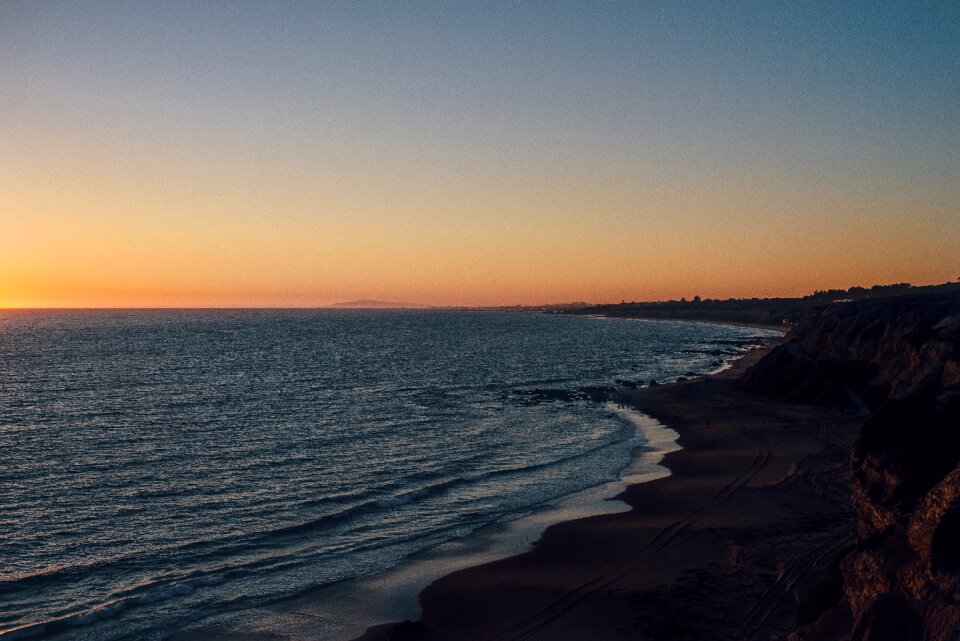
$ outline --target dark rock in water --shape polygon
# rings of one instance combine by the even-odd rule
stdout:
[[[639,384],[635,382],[623,379],[616,379],[615,382],[619,385],[632,389],[639,389]]]
[[[676,379],[676,382],[685,382],[689,379],[683,376],[681,376]]]
[[[614,390],[608,387],[585,387],[580,390],[585,397],[594,402],[603,402],[609,400],[613,394]]]
[[[868,414],[851,454],[851,490],[857,521],[857,544],[839,561],[842,604],[853,616],[850,641],[952,641],[960,637],[960,387],[960,295],[950,294],[900,297],[829,306],[813,310],[795,326],[785,341],[748,370],[739,383],[745,388],[788,401],[806,401]],[[800,630],[791,638],[816,638],[814,625]]]
[[[655,386],[659,385],[659,384],[656,379],[652,379],[649,383],[649,386]]]
[[[531,390],[515,390],[514,394],[526,396],[533,402],[554,401],[560,401],[569,402],[574,400],[575,396],[571,391],[558,389],[542,389],[538,388]]]
[[[691,371],[689,371],[685,373],[685,376],[690,377],[695,377],[699,376],[699,374],[695,372]]]
[[[713,343],[731,345],[739,347],[743,347],[754,346],[763,342],[763,338],[755,337],[747,337],[745,338],[723,339],[714,340]]]
[[[573,391],[560,389],[540,388],[529,390],[514,390],[514,394],[527,397],[528,401],[532,403],[558,401],[569,403],[576,401],[606,402],[616,394],[616,389],[612,387],[602,387],[588,386]]]
[[[572,392],[566,390],[552,389],[534,389],[532,397],[545,400],[558,400],[568,402],[574,400],[574,396]]]
[[[697,354],[711,356],[732,356],[741,354],[743,350],[725,348],[723,349],[691,349],[683,350],[684,353]]]

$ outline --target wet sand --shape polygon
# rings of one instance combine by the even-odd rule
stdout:
[[[758,349],[718,376],[627,392],[629,403],[679,432],[682,449],[665,457],[672,476],[628,487],[619,497],[633,508],[628,512],[569,521],[549,527],[532,552],[452,573],[432,583],[421,594],[421,621],[372,627],[361,639],[488,640],[636,640],[782,639],[813,602],[834,598],[821,591],[817,600],[800,602],[821,580],[832,560],[853,540],[854,524],[847,479],[847,457],[857,426],[857,418],[812,406],[779,403],[738,390],[735,381],[762,353]]]

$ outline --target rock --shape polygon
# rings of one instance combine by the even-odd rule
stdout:
[[[852,616],[850,641],[957,641],[960,637],[960,485],[960,294],[908,296],[825,306],[812,311],[795,325],[784,343],[774,349],[746,372],[739,384],[747,389],[787,401],[812,402],[868,415],[850,455],[852,501],[857,519],[856,546],[839,560],[843,606]],[[811,594],[812,605],[824,600]],[[800,629],[794,638],[806,638]]]
[[[614,389],[607,387],[585,387],[580,389],[581,394],[588,399],[594,402],[604,402],[610,399],[614,393]]]
[[[514,394],[528,396],[530,400],[535,402],[550,401],[557,401],[570,402],[574,400],[574,394],[568,390],[554,389],[543,389],[539,388],[531,390],[515,390]]]
[[[871,605],[869,610],[855,624],[851,637],[851,641],[925,641],[922,630],[922,623],[920,617],[904,597],[894,594],[887,594],[876,599]]]
[[[944,364],[941,382],[944,388],[955,388],[960,387],[960,363],[955,360],[949,360]]]
[[[743,387],[789,401],[811,401],[836,407],[849,406],[851,402],[845,391],[856,390],[871,409],[875,409],[888,399],[905,399],[928,387],[945,388],[960,385],[960,294],[916,295],[824,306],[811,311],[794,326],[785,342],[748,370],[742,380]]]

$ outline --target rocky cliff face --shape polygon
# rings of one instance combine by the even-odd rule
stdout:
[[[825,620],[840,621],[837,611],[850,612],[848,629],[828,636],[859,641],[901,640],[960,641],[960,294],[905,297],[834,305],[813,310],[793,328],[785,341],[746,373],[741,382],[746,388],[786,400],[810,401],[863,413],[866,421],[851,454],[851,488],[858,521],[857,546],[839,561],[843,599],[819,621],[796,632],[796,639],[826,638]]]

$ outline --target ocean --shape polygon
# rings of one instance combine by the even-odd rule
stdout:
[[[158,640],[330,586],[345,585],[394,571],[426,551],[463,540],[491,525],[509,523],[619,477],[649,444],[637,424],[611,403],[590,399],[590,390],[710,373],[774,332],[713,324],[597,318],[524,312],[472,311],[226,310],[91,311],[9,311],[0,313],[0,620],[0,637],[84,640]]]

